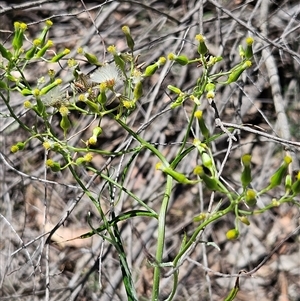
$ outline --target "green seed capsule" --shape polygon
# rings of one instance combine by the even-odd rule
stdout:
[[[199,42],[198,49],[198,53],[201,55],[205,55],[208,51],[208,49],[205,43],[205,39],[203,35],[199,34],[197,35],[196,35],[195,39]]]
[[[141,97],[143,94],[143,87],[142,82],[138,81],[140,82],[137,82],[134,88],[134,93],[133,91],[134,99],[136,101],[141,98]]]
[[[184,55],[181,55],[174,58],[175,62],[183,66],[187,65],[189,63],[189,59]]]
[[[211,177],[210,177],[206,174],[205,173],[203,166],[202,166],[199,165],[194,168],[194,174],[198,175],[205,184],[208,189],[214,191],[221,191],[223,190],[219,188],[218,182],[215,178]]]
[[[102,131],[102,128],[98,126],[99,127],[95,127],[92,132],[93,134],[93,136],[99,137],[97,136],[101,135]]]
[[[50,167],[50,168],[53,172],[57,172],[61,170],[61,167],[59,163],[52,160],[53,159],[48,159],[46,162],[46,166]]]
[[[124,26],[123,25],[122,30],[126,38],[126,40],[127,44],[131,51],[133,51],[134,47],[135,44],[133,39],[130,33],[130,30],[128,26]]]
[[[246,192],[245,196],[245,200],[246,204],[250,207],[254,207],[256,205],[257,201],[256,196],[256,192],[252,189],[248,189]]]
[[[240,76],[246,69],[250,68],[252,64],[251,61],[247,60],[249,61],[244,62],[242,65],[234,67],[231,72],[226,82],[226,84],[229,84],[237,81]]]
[[[154,63],[156,64],[149,65],[146,69],[144,73],[144,77],[145,76],[147,77],[152,75],[157,71],[158,67],[158,64]]]
[[[284,161],[282,164],[276,171],[272,176],[270,180],[270,183],[269,188],[272,188],[277,186],[280,185],[288,169],[289,164],[292,162],[292,158],[288,156],[287,155],[284,159]]]
[[[65,49],[64,51],[54,56],[51,60],[51,62],[57,62],[64,57],[70,53],[70,50],[69,49]],[[94,64],[97,65],[96,61]],[[92,62],[90,61],[89,61],[90,63]]]
[[[178,95],[182,93],[182,91],[178,88],[174,86],[170,85],[167,86],[168,89],[176,94],[178,94]]]
[[[64,117],[63,115],[60,123],[60,126],[63,130],[65,134],[66,134],[66,133],[71,126],[71,124],[67,115],[64,115]]]
[[[11,60],[12,56],[13,57],[12,53],[3,46],[1,42],[0,44],[0,52],[3,57],[8,60]]]
[[[246,40],[247,48],[246,46],[245,54],[245,58],[247,59],[251,59],[253,56],[253,47],[254,39],[252,37],[248,37]]]
[[[239,216],[239,220],[244,224],[248,226],[250,225],[250,223],[249,219],[245,216],[241,216],[240,218]]]

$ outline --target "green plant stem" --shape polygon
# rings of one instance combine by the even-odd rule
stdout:
[[[236,206],[235,202],[231,202],[231,204],[225,209],[217,212],[212,215],[197,227],[190,239],[188,240],[186,244],[180,251],[175,258],[173,262],[173,267],[177,269],[178,263],[181,258],[188,250],[196,240],[199,233],[208,225],[217,220],[223,216],[234,210],[235,206]]]
[[[157,150],[154,146],[143,139],[126,125],[123,121],[119,119],[115,119],[128,133],[138,141],[145,147],[150,150],[153,154],[157,156],[165,166],[169,166],[169,164],[165,158],[158,149]]]
[[[130,218],[137,217],[137,216],[141,217],[145,217],[158,218],[157,214],[152,213],[147,211],[139,210],[133,210],[121,214],[112,219],[113,220],[108,221],[109,226],[111,227],[118,223],[118,222],[127,220]],[[106,230],[106,226],[105,225],[101,225],[101,226],[88,232],[83,234],[76,238],[75,239],[79,238],[82,239],[88,238],[94,235],[94,234],[98,234],[103,231]]]
[[[120,232],[117,224],[114,224],[113,228],[114,236],[114,245],[118,253],[119,257],[120,264],[123,277],[123,281],[125,289],[128,299],[128,301],[138,301],[138,300],[132,276],[127,260],[126,255],[121,238]]]
[[[191,115],[186,132],[185,136],[184,137],[183,142],[177,154],[176,158],[181,154],[184,149],[188,138],[190,133],[191,128],[193,123],[194,117],[194,115],[198,107],[197,105],[194,105],[193,112],[192,111]]]
[[[11,116],[20,126],[22,128],[26,131],[32,135],[33,135],[37,134],[23,123],[20,120],[15,114],[14,111],[9,104],[10,99],[10,95],[8,92],[7,98],[1,93],[0,95],[9,111],[11,115]]]
[[[158,235],[157,244],[156,257],[156,261],[158,264],[154,269],[154,275],[152,293],[153,291],[152,300],[153,301],[158,301],[159,295],[159,287],[160,283],[161,269],[160,265],[162,262],[164,246],[165,238],[165,228],[166,216],[169,202],[171,193],[172,187],[173,178],[171,176],[167,176],[167,180],[165,193],[164,196],[160,210],[158,218]]]
[[[124,187],[118,183],[116,182],[108,176],[91,167],[87,167],[87,169],[92,171],[93,173],[98,174],[98,175],[106,180],[117,187],[122,190],[134,199],[142,206],[148,210],[150,212],[154,214],[156,214],[156,212],[140,199],[130,191],[128,190]]]

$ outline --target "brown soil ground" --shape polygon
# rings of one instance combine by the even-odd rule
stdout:
[[[129,1],[0,1],[0,42],[8,44],[15,20],[28,23],[28,40],[35,39],[48,18],[54,23],[49,36],[53,41],[57,52],[66,47],[71,49],[71,56],[78,57],[76,50],[80,47],[96,55],[102,61],[110,58],[104,49],[113,43],[122,52],[128,51],[121,29],[124,24],[128,25],[135,40],[135,52],[140,54],[139,62],[148,65],[170,52],[186,54],[189,58],[196,56],[195,35],[201,32],[205,35],[210,54],[224,57],[220,68],[228,69],[238,62],[238,47],[250,34],[255,40],[254,67],[236,84],[224,87],[217,91],[215,100],[222,122],[244,124],[251,128],[294,142],[300,140],[300,6],[298,0],[226,1],[203,0]],[[101,222],[95,207],[87,197],[82,197],[71,174],[67,171],[52,173],[44,168],[45,151],[37,141],[32,140],[23,152],[10,153],[10,146],[27,138],[27,134],[15,124],[6,109],[4,103],[0,101],[0,300],[34,300],[66,301],[126,300],[117,253],[111,245],[100,237],[66,241],[91,230],[86,219],[90,211],[92,226],[97,227]],[[241,278],[237,301],[255,300],[300,301],[300,264],[299,205],[284,204],[261,215],[252,217],[250,226],[242,226],[239,240],[228,241],[225,236],[226,231],[234,226],[234,216],[228,216],[205,229],[195,247],[180,267],[179,284],[174,301],[190,300],[224,300],[236,280],[235,275],[242,271],[256,271]],[[147,88],[136,111],[130,117],[130,123],[135,130],[145,124],[142,135],[145,140],[155,144],[170,161],[175,156],[185,133],[188,115],[193,107],[188,103],[182,108],[162,113],[171,100],[166,86],[170,84],[189,90],[200,72],[200,66],[178,68],[167,64],[156,75],[146,82]],[[258,190],[265,186],[273,172],[281,164],[283,156],[289,151],[293,158],[293,170],[299,169],[299,146],[289,146],[247,131],[240,131],[221,176],[227,184],[237,190],[241,167],[240,158],[242,153],[251,152],[253,160],[253,187]],[[158,221],[136,217],[129,222],[120,223],[120,229],[140,300],[150,300],[153,277],[153,268],[146,259],[146,255],[155,254]],[[184,234],[191,235],[197,224],[192,221],[194,216],[207,209],[212,195],[203,188],[201,196],[199,187],[175,185],[168,211],[164,261],[171,261],[177,253]],[[157,159],[145,150],[139,154],[128,172],[124,186],[159,211],[166,177],[154,169]],[[128,138],[113,121],[106,118],[99,148],[110,151],[118,149]],[[110,191],[104,181],[98,178],[92,180],[91,174],[82,168],[80,175],[83,182],[90,184],[90,189],[99,199],[105,213],[110,213]],[[72,115],[74,127],[72,144],[77,145],[89,138],[94,116]],[[225,135],[213,144],[215,159],[220,168],[229,147]],[[26,72],[27,79],[33,83],[47,72],[48,66],[41,61],[31,65]],[[170,292],[173,279],[167,266],[163,271],[160,300],[165,300]],[[215,127],[214,111],[204,100],[201,106],[210,129],[214,134],[221,131]],[[115,207],[116,213],[138,208],[136,203],[124,193]],[[130,161],[131,154],[122,161],[120,157],[114,158],[108,167],[113,176]],[[72,212],[52,238],[51,244],[44,245],[48,233],[72,207]],[[24,114],[23,99],[19,94],[13,94],[10,103],[17,115]],[[262,207],[281,195],[283,190],[279,189],[259,199],[258,206]],[[191,174],[196,161],[196,156],[190,161],[181,163],[177,169],[186,174]],[[100,170],[106,164],[108,157],[98,155],[93,160],[94,167]],[[29,112],[21,116],[24,123],[34,126],[34,116]],[[55,64],[57,75],[68,81],[64,68]],[[83,60],[80,68],[87,73],[93,69]],[[216,194],[214,206],[221,200]],[[134,141],[130,147],[138,146]]]

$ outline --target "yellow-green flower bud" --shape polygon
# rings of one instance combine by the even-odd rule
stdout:
[[[91,153],[87,153],[84,157],[85,161],[87,162],[91,162],[93,158],[93,155]]]
[[[194,96],[195,95],[191,95],[189,96],[191,101],[192,101],[198,106],[202,105],[201,104],[201,103],[198,97]]]
[[[292,182],[292,178],[290,174],[287,174],[285,180],[285,188],[286,192],[289,192],[291,190]]]
[[[250,225],[250,223],[249,219],[245,216],[241,216],[240,218],[239,216],[239,220],[244,224],[248,226]]]
[[[33,46],[26,52],[25,57],[28,61],[29,60],[32,58],[33,58],[36,53],[38,48],[37,47],[41,45],[41,40],[39,39],[35,39],[33,42]]]
[[[42,32],[39,37],[40,42],[41,40],[41,45],[44,46],[46,39],[47,33],[48,33],[50,28],[51,28],[53,24],[51,20],[46,20],[45,23],[45,27],[44,27]]]
[[[208,93],[207,91],[206,98],[209,100],[213,100],[215,97],[215,93],[213,91],[209,91]]]
[[[176,57],[175,62],[183,66],[187,65],[189,62],[189,58],[188,60],[187,56],[183,55],[180,55]]]
[[[135,100],[130,100],[124,99],[123,101],[122,99],[122,104],[126,109],[131,111],[135,109],[136,108],[136,104]]]
[[[65,106],[61,106],[59,109],[59,113],[60,113],[62,117],[67,116],[69,113],[69,109]]]
[[[53,23],[52,21],[48,19],[48,20],[45,21],[45,23],[47,27],[48,28],[52,27]]]
[[[239,54],[242,60],[243,59],[245,58],[245,51],[242,45],[239,45]]]
[[[3,46],[1,42],[0,45],[0,52],[3,57],[8,60],[11,60],[13,56],[12,53]]]
[[[252,158],[250,154],[244,154],[241,158],[242,165],[245,166],[250,166],[251,164],[251,158]]]
[[[207,66],[210,67],[214,65],[218,62],[224,59],[220,56],[216,56],[218,57],[211,56],[208,62],[207,61]]]
[[[19,51],[23,45],[24,35],[25,30],[27,30],[27,26],[25,23],[15,22],[14,25],[15,30],[14,37],[12,43],[12,45],[15,51]]]
[[[21,142],[19,142],[17,143],[11,147],[11,151],[12,153],[16,153],[16,152],[24,149],[25,145],[25,143]]]
[[[23,105],[25,105],[23,106],[27,109],[31,109],[32,107],[32,103],[28,100],[26,100]]]
[[[78,66],[78,62],[73,58],[69,59],[68,59],[67,63],[69,68],[73,68],[77,66]]]
[[[43,95],[47,94],[50,90],[59,85],[63,82],[62,81],[61,79],[56,79],[55,81],[45,87],[41,89],[39,95]]]
[[[25,143],[23,142],[19,142],[16,144],[19,150],[23,150],[25,146]]]
[[[136,83],[134,89],[133,93],[134,97],[134,101],[136,101],[140,99],[143,94],[143,88],[142,81],[141,83],[140,81]]]
[[[25,88],[21,90],[21,94],[24,96],[26,96],[33,95],[33,91],[26,88]]]
[[[186,98],[186,95],[183,93],[181,93],[177,98],[170,106],[171,110],[172,109],[176,108],[182,105]]]
[[[194,117],[198,119],[202,119],[203,117],[203,111],[199,110],[198,110],[194,113]]]
[[[292,158],[290,156],[286,156],[284,159],[284,161],[282,164],[276,171],[272,176],[270,180],[270,184],[269,187],[270,189],[275,187],[281,184],[282,180],[286,173],[288,169],[289,164],[292,162]]]
[[[248,189],[246,192],[245,196],[245,200],[246,204],[250,207],[254,207],[256,205],[257,201],[256,196],[256,192],[252,189]]]
[[[230,74],[226,82],[226,84],[229,84],[237,81],[240,76],[246,69],[250,68],[252,64],[251,61],[248,60],[242,64],[240,64],[232,69]]]
[[[113,55],[117,54],[117,50],[115,46],[113,45],[111,45],[107,47],[107,51]]]
[[[211,169],[213,165],[213,161],[211,157],[205,152],[202,152],[201,158],[202,156],[202,162],[203,166],[204,166],[209,169]]]
[[[100,114],[99,106],[98,104],[94,102],[89,100],[90,99],[85,98],[84,101],[87,105],[91,111],[91,112],[95,113]]]
[[[51,149],[51,143],[48,141],[44,141],[46,142],[42,142],[44,143],[42,144],[45,149],[47,150]]]
[[[239,231],[236,229],[231,229],[227,231],[226,234],[226,238],[229,240],[234,240],[238,238],[239,236]]]
[[[208,51],[208,49],[205,43],[205,39],[203,35],[199,34],[197,35],[196,35],[195,39],[199,42],[198,49],[198,53],[201,55],[205,55]]]
[[[28,60],[32,59],[34,56],[37,50],[37,47],[35,46],[31,47],[25,54],[25,59]]]
[[[65,50],[64,48],[64,51],[54,56],[51,60],[51,62],[57,62],[64,57],[70,53],[70,50],[66,48]]]
[[[178,94],[178,95],[182,93],[182,91],[178,88],[174,86],[170,85],[167,86],[168,89],[176,94]]]
[[[13,145],[12,147],[11,145],[10,151],[13,153],[15,153],[19,151],[19,149],[17,145]]]
[[[157,70],[160,66],[165,64],[166,60],[164,57],[160,57],[158,61],[155,63],[151,65],[150,65],[146,68],[144,74],[142,75],[147,77],[153,75]]]
[[[275,207],[279,207],[280,205],[280,203],[277,199],[273,198],[272,201],[272,205]]]
[[[195,112],[195,117],[197,118],[200,129],[204,138],[208,139],[210,136],[209,130],[208,129],[205,123],[203,116],[203,111],[199,111],[201,110]]]
[[[93,158],[93,155],[91,153],[87,153],[84,157],[81,157],[77,158],[75,162],[78,166],[83,164],[86,163],[91,162]]]
[[[195,222],[200,222],[206,219],[207,217],[207,213],[200,213],[200,214],[194,217],[193,220]]]
[[[65,116],[62,116],[62,118],[60,122],[60,127],[63,129],[65,136],[68,130],[71,126],[71,124],[67,115],[63,115]]]
[[[95,145],[97,143],[97,139],[100,134],[101,136],[102,131],[102,128],[98,126],[94,128],[92,132],[92,136],[90,137],[88,141],[88,145]]]
[[[102,128],[98,126],[94,128],[92,132],[94,137],[95,135],[97,137],[102,134]]]
[[[51,145],[51,149],[56,152],[60,151],[62,148],[62,146],[58,143],[56,142]]]
[[[206,92],[211,92],[215,91],[216,87],[215,84],[211,83],[207,83],[209,84],[206,84],[205,89]]]
[[[100,92],[97,98],[97,102],[103,105],[106,103],[107,99],[106,93],[104,89],[103,91],[100,86]],[[104,84],[106,87],[106,84],[105,83],[101,83],[100,85]]]
[[[167,57],[170,61],[171,61],[175,60],[176,56],[174,53],[169,53]]]
[[[189,62],[189,58],[188,60],[187,56],[183,55],[176,56],[175,54],[169,54],[168,57],[169,60],[173,60],[177,63],[183,66],[187,65]]]
[[[35,57],[38,58],[42,57],[48,49],[54,45],[52,40],[48,40],[46,44],[36,53]]]
[[[78,97],[78,101],[81,102],[85,102],[87,98],[84,94],[80,94]]]
[[[203,166],[198,165],[198,166],[195,167],[193,173],[194,171],[194,174],[199,176],[203,181],[208,189],[214,191],[221,191],[223,190],[219,187],[218,182],[215,177],[209,177],[205,172]]]
[[[251,59],[253,56],[253,47],[254,39],[251,37],[247,37],[246,42],[247,46],[246,47],[245,54],[245,58],[247,59]]]
[[[80,157],[76,159],[75,163],[78,167],[79,166],[86,162],[84,158],[85,157]]]
[[[156,164],[156,169],[158,169],[162,171],[173,178],[175,180],[180,183],[185,184],[193,184],[197,183],[197,181],[193,181],[188,179],[185,175],[176,171],[170,167],[167,167],[165,166],[160,162]]]
[[[165,64],[166,62],[166,58],[165,57],[161,57],[159,58],[157,63],[159,67]]]
[[[130,33],[130,30],[128,26],[124,26],[123,25],[122,30],[126,38],[126,40],[127,44],[131,51],[133,51],[134,47],[135,44],[133,39]]]
[[[126,64],[124,60],[121,56],[117,51],[116,47],[114,45],[110,45],[107,49],[107,51],[113,55],[116,66],[118,66],[123,73],[126,74],[125,70],[125,66]]]
[[[57,172],[61,170],[61,167],[59,163],[52,160],[53,159],[48,159],[46,162],[46,166],[50,168],[53,172]]]
[[[150,65],[145,69],[144,76],[147,77],[152,75],[157,71],[158,67],[157,63]]]
[[[97,138],[94,136],[93,136],[89,138],[87,142],[88,147],[90,145],[95,145],[97,142]]]

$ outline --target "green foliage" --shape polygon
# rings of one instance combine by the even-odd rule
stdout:
[[[208,191],[220,193],[222,199],[228,200],[223,207],[210,212],[199,212],[194,219],[194,228],[190,237],[184,236],[181,246],[174,259],[169,265],[174,269],[173,280],[173,289],[167,300],[172,300],[178,284],[178,270],[187,253],[199,234],[205,227],[233,213],[235,227],[225,232],[227,239],[238,239],[240,232],[239,227],[250,224],[252,215],[262,213],[285,202],[293,203],[296,195],[300,193],[300,175],[293,181],[290,177],[286,181],[286,194],[261,209],[256,207],[257,198],[280,185],[292,160],[287,156],[272,176],[268,185],[259,191],[248,187],[252,182],[251,167],[251,154],[242,155],[242,168],[240,176],[240,192],[234,192],[220,179],[215,161],[211,144],[217,137],[212,135],[205,123],[204,112],[199,109],[199,105],[207,98],[211,104],[214,100],[215,92],[220,86],[234,83],[251,66],[253,38],[247,38],[246,49],[239,47],[240,62],[230,70],[216,73],[212,71],[214,65],[223,60],[221,57],[207,56],[208,50],[204,36],[200,34],[196,36],[198,57],[190,58],[184,55],[169,54],[168,58],[181,66],[191,66],[200,65],[203,72],[195,81],[194,87],[189,91],[184,91],[179,87],[169,84],[168,89],[176,95],[169,109],[179,108],[188,100],[194,107],[186,132],[188,136],[194,122],[198,123],[200,130],[199,135],[189,147],[184,139],[180,150],[172,161],[168,162],[164,154],[136,133],[126,121],[135,109],[145,90],[144,85],[147,78],[155,74],[167,61],[162,57],[142,70],[135,65],[137,58],[134,54],[134,40],[127,26],[122,27],[130,53],[120,54],[114,46],[108,46],[108,52],[112,55],[113,63],[102,62],[98,60],[97,56],[79,49],[78,53],[84,57],[88,62],[98,68],[92,75],[82,73],[78,62],[73,58],[69,58],[70,51],[66,49],[56,55],[48,51],[53,45],[53,41],[47,39],[47,34],[53,23],[48,20],[38,39],[34,40],[28,49],[23,49],[24,32],[27,28],[26,24],[16,23],[11,50],[0,44],[0,51],[2,58],[0,65],[1,72],[0,91],[1,99],[6,105],[14,119],[27,131],[29,140],[36,139],[48,152],[48,159],[45,164],[53,172],[58,172],[68,168],[73,175],[75,180],[98,210],[102,225],[81,236],[85,238],[96,234],[100,235],[114,246],[119,254],[125,289],[129,300],[138,300],[118,226],[118,222],[141,216],[158,219],[159,225],[157,239],[152,300],[159,300],[162,260],[163,256],[167,210],[174,183],[186,185],[196,185],[202,181]],[[160,161],[156,166],[167,178],[164,196],[159,210],[155,210],[128,190],[125,191],[142,208],[121,213],[109,219],[99,204],[77,174],[77,167],[84,164],[88,171],[100,177],[112,187],[117,187],[123,190],[123,182],[119,183],[93,167],[93,155],[100,154],[113,157],[122,156],[125,152],[113,153],[105,150],[94,148],[103,132],[101,125],[104,115],[112,119],[122,129],[139,142],[139,147],[131,150],[133,157],[139,152],[146,148]],[[68,58],[68,71],[73,77],[70,94],[60,89],[65,83],[51,72],[47,74],[33,86],[28,83],[24,71],[30,62],[41,60],[49,63],[59,63]],[[69,116],[70,111],[94,116],[97,123],[84,147],[79,146],[75,147],[69,144],[69,130],[74,126]],[[8,94],[15,90],[23,96],[25,108],[32,110],[43,124],[42,130],[32,129],[13,113],[13,109],[10,105]],[[189,177],[176,170],[179,163],[190,156],[193,152],[197,152],[199,163]],[[55,130],[49,121],[55,114],[60,117],[60,134]],[[10,148],[12,152],[22,151],[26,146],[26,141],[17,143]],[[225,300],[233,300],[238,290],[237,285]],[[111,108],[108,104],[117,99],[117,104]],[[78,106],[80,101],[86,106]],[[225,77],[227,81],[218,81]],[[121,85],[121,90],[117,89],[117,85]]]

